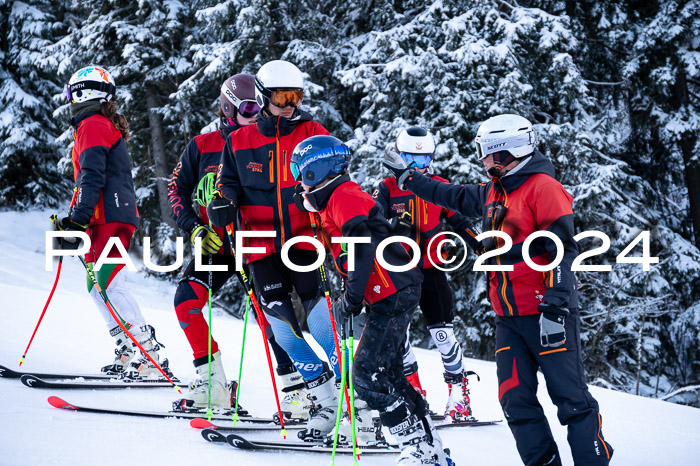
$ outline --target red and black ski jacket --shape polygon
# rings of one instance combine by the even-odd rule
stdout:
[[[78,189],[78,196],[71,216],[72,220],[81,225],[96,225],[114,222],[120,222],[138,226],[139,218],[131,169],[132,167],[125,140],[109,119],[99,113],[89,113],[72,118],[75,141],[72,153],[75,183]]]
[[[308,201],[319,213],[324,231],[331,237],[369,237],[372,243],[355,244],[355,271],[347,272],[348,250],[338,243],[330,243],[336,267],[347,283],[346,291],[351,302],[356,303],[363,301],[369,305],[374,304],[409,286],[422,283],[423,277],[417,267],[405,272],[392,272],[379,265],[375,256],[376,249],[381,241],[393,235],[390,225],[384,216],[381,208],[370,195],[363,191],[358,184],[350,180],[349,175],[345,174],[332,180],[328,185],[314,191],[307,196]],[[392,243],[384,249],[384,259],[391,265],[406,265],[411,258],[401,244]]]
[[[560,307],[574,308],[578,306],[575,275],[571,270],[571,265],[578,253],[577,243],[574,239],[574,221],[572,207],[572,197],[554,177],[554,168],[548,159],[536,151],[534,155],[523,162],[518,170],[503,177],[484,184],[459,186],[440,182],[416,173],[406,182],[406,187],[420,197],[468,216],[482,216],[482,231],[501,230],[512,237],[513,246],[509,251],[488,260],[486,264],[513,265],[514,271],[489,271],[489,294],[492,305],[496,313],[503,316],[534,315],[538,313],[537,307],[541,302]],[[522,248],[524,241],[532,232],[546,230],[555,234],[563,242],[564,254],[562,262],[550,272],[539,272],[532,269],[524,262]],[[552,262],[556,256],[556,247],[553,241],[539,237],[530,246],[530,256],[535,263],[544,265]],[[503,246],[503,240],[497,239],[495,246]],[[504,209],[504,217],[493,214]]]
[[[410,237],[419,245],[422,254],[418,266],[423,269],[433,267],[433,263],[438,264],[443,264],[443,258],[437,253],[439,241],[435,240],[430,245],[430,240],[443,230],[443,220],[447,222],[458,235],[463,238],[466,244],[474,250],[480,250],[480,243],[474,239],[477,235],[468,218],[456,212],[423,200],[411,192],[399,188],[394,177],[389,177],[380,182],[372,196],[382,208],[385,216],[389,220],[395,217],[400,217],[405,212],[410,213],[412,227]],[[437,181],[448,183],[446,179],[432,175],[426,175]],[[409,246],[405,245],[408,251]]]
[[[200,180],[209,173],[217,173],[221,158],[221,154],[227,137],[241,126],[236,125],[222,126],[221,129],[196,136],[188,144],[182,154],[178,163],[174,169],[168,188],[168,196],[171,209],[171,216],[175,221],[180,229],[189,236],[196,225],[209,225],[209,219],[205,208],[196,203],[197,209],[193,208],[193,197]],[[224,228],[213,227],[215,231],[224,242],[223,246],[219,249],[218,254],[231,255],[228,236]]]
[[[232,133],[227,139],[221,157],[221,164],[216,183],[216,188],[240,210],[241,230],[252,231],[276,231],[276,238],[248,238],[245,245],[252,247],[266,247],[266,253],[247,254],[246,259],[248,263],[261,259],[275,252],[279,252],[286,241],[297,236],[312,236],[308,214],[299,210],[293,202],[294,189],[297,183],[293,178],[289,166],[292,152],[298,143],[311,136],[330,134],[323,126],[312,120],[312,115],[302,111],[291,119],[271,116],[262,109],[255,125],[246,126]],[[297,243],[294,248],[315,250],[312,244]]]

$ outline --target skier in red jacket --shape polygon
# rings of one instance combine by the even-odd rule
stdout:
[[[130,138],[129,125],[125,117],[117,112],[115,81],[107,70],[99,66],[88,66],[77,71],[71,78],[68,85],[68,95],[75,141],[72,153],[75,183],[78,190],[77,201],[70,216],[60,218],[54,216],[54,228],[60,230],[85,231],[91,239],[91,247],[85,258],[89,268],[101,256],[109,239],[116,236],[126,252],[129,248],[131,239],[139,222],[139,218],[131,172],[132,165],[126,143]],[[130,328],[130,332],[154,360],[158,362],[160,345],[156,340],[154,327],[146,324],[137,302],[128,290],[123,277],[123,264],[105,264],[95,274],[98,284],[107,293],[115,311]],[[161,374],[128,337],[114,319],[88,276],[88,290],[106,322],[111,335],[116,341],[115,360],[102,368],[103,372],[135,378]],[[77,248],[80,242],[63,239],[63,246]],[[107,257],[120,257],[119,251],[113,246]],[[168,365],[166,360],[160,365],[166,370]]]
[[[307,210],[319,212],[324,231],[332,238],[347,237],[369,238],[371,242],[354,244],[354,252],[348,247],[345,252],[339,243],[331,243],[336,267],[346,283],[346,289],[334,304],[335,315],[344,319],[351,314],[358,315],[366,305],[369,309],[369,313],[356,354],[353,374],[354,386],[360,397],[373,409],[379,411],[382,422],[398,440],[402,451],[396,464],[449,464],[438,435],[427,412],[424,398],[414,390],[403,373],[402,358],[404,340],[409,322],[418,304],[422,275],[416,267],[403,272],[392,271],[380,265],[375,256],[378,245],[394,234],[381,208],[347,173],[350,151],[339,139],[331,136],[315,136],[302,141],[294,151],[291,161],[293,178],[301,183],[304,190],[297,193],[297,203]],[[411,258],[401,244],[391,243],[384,250],[384,259],[391,265],[406,265]]]
[[[420,308],[433,340],[441,354],[444,368],[444,379],[448,387],[448,400],[443,414],[457,420],[473,420],[469,394],[467,376],[476,374],[472,371],[466,371],[462,360],[462,348],[455,335],[452,322],[454,317],[453,307],[454,301],[452,290],[448,284],[445,272],[433,265],[443,266],[445,260],[438,252],[439,237],[445,220],[474,251],[481,248],[470,221],[461,214],[425,201],[411,192],[400,189],[393,175],[380,182],[373,196],[384,212],[385,216],[395,228],[394,232],[411,237],[420,247],[422,255],[418,266],[423,275],[420,299]],[[445,179],[432,174],[431,164],[435,151],[435,143],[431,134],[423,128],[415,126],[401,131],[394,145],[395,152],[419,172],[435,180],[446,183]],[[418,365],[407,334],[403,363],[404,371],[414,388],[425,396],[418,375]]]
[[[543,410],[537,398],[537,370],[541,370],[545,378],[549,395],[558,409],[559,422],[568,426],[568,438],[575,464],[608,465],[614,449],[604,440],[598,404],[587,389],[581,356],[580,329],[576,281],[571,265],[578,252],[574,234],[572,197],[554,177],[554,167],[536,148],[536,133],[528,120],[516,115],[506,114],[490,118],[479,127],[476,139],[477,153],[492,181],[484,184],[459,186],[432,180],[408,166],[402,158],[388,151],[383,164],[394,173],[398,184],[426,200],[469,216],[481,216],[483,231],[499,230],[511,236],[513,247],[506,252],[489,260],[488,265],[512,266],[512,270],[489,271],[489,296],[496,315],[496,356],[499,385],[499,398],[522,460],[526,465],[561,465],[561,459]],[[559,265],[548,272],[535,271],[524,262],[522,244],[534,232],[544,230],[556,235],[563,245],[563,257]],[[555,241],[538,237],[529,248],[533,263],[543,266],[553,262],[558,254]],[[503,239],[491,237],[483,241],[483,250],[490,251],[502,246]]]
[[[289,170],[289,161],[295,146],[306,137],[329,133],[311,115],[299,108],[302,102],[304,81],[300,70],[294,64],[277,59],[262,66],[256,75],[256,99],[261,108],[255,124],[240,129],[226,139],[216,184],[218,191],[206,210],[214,225],[222,227],[236,221],[240,212],[240,231],[274,231],[275,238],[248,238],[244,246],[265,248],[263,252],[244,255],[262,308],[273,330],[276,340],[291,358],[304,380],[315,409],[306,429],[309,436],[320,437],[330,432],[335,424],[335,409],[337,394],[334,383],[340,376],[333,332],[326,300],[322,298],[319,271],[299,272],[291,270],[284,265],[280,252],[287,241],[297,236],[313,236],[308,213],[300,211],[294,204],[293,196],[296,183]],[[298,294],[312,335],[326,353],[333,371],[322,361],[305,340],[296,317],[291,297],[293,290]],[[289,260],[298,265],[310,265],[317,260],[316,248],[307,243],[297,243],[289,250]]]
[[[226,138],[233,132],[242,127],[254,124],[260,107],[255,100],[254,76],[249,74],[237,74],[225,80],[221,87],[219,117],[219,130],[199,135],[189,142],[173,172],[169,185],[169,199],[172,217],[194,245],[194,240],[199,236],[202,240],[202,254],[213,254],[212,265],[227,265],[229,270],[212,272],[212,293],[216,293],[232,276],[236,274],[228,236],[223,228],[210,229],[205,206],[194,209],[191,200],[200,183],[210,182],[213,186]],[[198,376],[190,385],[190,393],[177,403],[181,408],[207,406],[209,397],[208,358],[208,326],[201,310],[207,305],[209,271],[195,271],[194,258],[187,266],[176,290],[174,304],[178,320],[192,348],[195,368]],[[306,399],[304,386],[301,377],[288,356],[276,342],[268,326],[267,335],[277,361],[277,371],[281,378],[285,396],[281,404],[282,411],[295,418],[308,417],[309,403]],[[235,404],[235,384],[228,384],[217,342],[212,337],[212,376],[211,403],[214,408],[230,409]]]

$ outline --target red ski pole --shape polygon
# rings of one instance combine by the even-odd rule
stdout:
[[[26,348],[25,349],[23,354],[19,361],[20,368],[24,362],[27,353],[31,345],[39,327],[43,319],[55,291],[60,275],[62,264],[63,256],[59,256],[57,270],[54,283],[39,319],[37,323]],[[77,198],[77,188],[74,188],[72,199],[69,208],[69,216]]]
[[[284,418],[279,400],[274,372],[272,365],[271,357],[266,333],[266,329],[269,324],[266,319],[251,288],[250,283],[245,270],[241,269],[240,273],[244,287],[256,311],[256,320],[261,330],[268,364],[276,402],[281,428],[281,434],[286,440],[287,432],[284,425]],[[228,224],[226,229],[229,239],[232,254],[235,258],[235,250],[233,244],[233,235],[232,224]]]

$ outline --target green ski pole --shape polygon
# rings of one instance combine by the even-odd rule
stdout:
[[[344,320],[341,323],[341,336],[342,340],[340,365],[341,375],[341,393],[345,390],[347,381],[346,360],[346,342],[347,344],[346,326]],[[334,434],[332,456],[330,466],[335,466],[335,458],[338,439],[340,423],[342,415],[343,396],[338,396],[338,406],[337,410],[335,430]]]
[[[242,379],[243,360],[246,337],[247,325],[249,310],[250,300],[249,295],[246,299],[246,306],[244,320],[243,336],[242,339],[241,356],[239,368],[238,380],[236,392],[236,400],[233,417],[234,427],[235,427],[239,419],[238,410],[241,381]]]
[[[353,320],[353,316],[351,313],[348,317],[349,337],[349,354],[348,369],[349,386],[350,398],[353,414],[351,417],[352,441],[353,447],[353,465],[357,466],[360,452],[357,447],[356,436],[356,431],[354,407],[354,387],[352,374],[352,370],[354,359],[354,343]]]

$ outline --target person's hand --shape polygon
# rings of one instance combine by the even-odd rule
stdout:
[[[363,303],[351,303],[347,297],[347,293],[344,293],[333,302],[332,306],[332,310],[333,314],[336,318],[347,319],[350,315],[357,316],[360,314],[363,308]]]
[[[393,233],[400,236],[410,236],[412,229],[412,217],[409,212],[405,211],[400,217],[396,217],[392,218],[389,222]]]
[[[538,306],[538,310],[541,312],[540,319],[540,334],[542,347],[558,347],[564,345],[566,341],[565,322],[566,318],[569,314],[568,309],[543,303]]]
[[[69,217],[59,217],[56,213],[50,217],[55,232],[56,231],[73,231],[86,232],[87,226],[76,223]],[[69,249],[74,250],[79,249],[82,244],[82,240],[76,236],[71,237],[64,237],[57,239],[59,240],[58,244],[61,249]]]
[[[195,224],[190,235],[190,239],[193,246],[195,245],[195,239],[199,237],[201,240],[201,251],[203,255],[212,254],[216,254],[223,244],[223,242],[216,232],[209,228],[207,225]]]
[[[398,152],[397,152],[392,148],[385,151],[383,162],[383,165],[391,171],[396,179],[399,189],[404,190],[406,180],[414,173],[415,169],[407,167],[406,161],[402,158]]]
[[[223,227],[235,222],[237,214],[237,210],[232,201],[215,194],[214,198],[209,203],[206,208],[208,217],[214,226]]]

